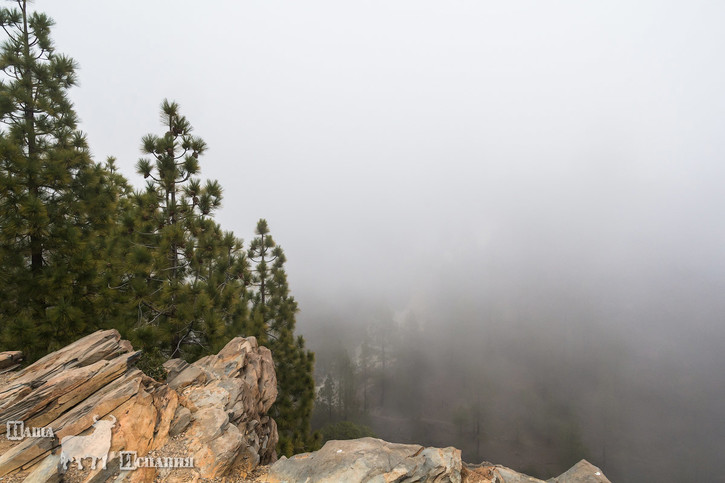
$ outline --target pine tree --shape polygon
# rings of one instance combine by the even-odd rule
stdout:
[[[0,83],[0,121],[5,125],[0,134],[0,305],[0,346],[23,350],[30,361],[98,327],[97,309],[105,304],[100,295],[99,272],[104,264],[97,246],[112,224],[111,215],[117,195],[106,169],[91,160],[85,136],[77,128],[77,118],[67,92],[76,82],[76,63],[69,57],[57,53],[50,36],[53,21],[42,13],[28,13],[26,0],[17,0],[18,8],[0,10],[0,24],[7,37],[0,50],[0,68],[4,75]]]
[[[333,411],[335,404],[337,394],[334,379],[329,373],[325,378],[319,393],[319,401],[327,408],[327,424],[332,423],[333,417]]]
[[[252,316],[247,334],[256,336],[272,350],[278,382],[278,396],[271,412],[278,425],[279,439],[278,452],[287,456],[316,448],[319,443],[319,435],[310,433],[310,420],[315,397],[315,390],[313,374],[314,354],[305,348],[305,342],[301,336],[295,337],[295,319],[298,308],[296,301],[290,295],[284,266],[286,258],[282,248],[276,244],[270,234],[266,220],[260,219],[256,231],[257,236],[251,242],[248,257],[255,265],[252,275],[252,284],[258,288],[252,298]]]
[[[125,246],[128,276],[118,284],[118,290],[129,297],[128,310],[135,313],[131,339],[159,357],[181,357],[191,360],[219,349],[245,318],[247,300],[243,283],[248,271],[246,256],[241,243],[232,233],[224,233],[213,220],[213,211],[221,205],[222,190],[217,181],[201,182],[196,176],[200,171],[198,159],[207,149],[202,139],[191,134],[192,126],[180,113],[178,104],[165,100],[161,107],[161,119],[166,132],[160,136],[149,134],[142,139],[142,151],[148,156],[137,161],[137,170],[147,181],[146,190],[133,196],[134,205],[120,222],[130,241]]]
[[[111,189],[116,195],[116,202],[110,215],[115,222],[110,226],[108,232],[102,237],[98,237],[97,253],[104,261],[98,274],[100,278],[99,289],[99,300],[104,301],[97,309],[99,324],[103,329],[114,328],[123,329],[133,317],[126,308],[128,297],[117,289],[120,281],[126,279],[130,276],[126,271],[127,267],[125,262],[128,233],[119,221],[133,212],[133,190],[127,179],[117,171],[115,157],[109,157],[104,166],[107,173],[107,181]]]
[[[350,420],[357,416],[359,412],[359,404],[357,392],[357,371],[355,365],[346,349],[340,349],[336,355],[334,363],[334,368],[337,378],[337,394],[338,412],[342,420]]]
[[[373,349],[370,335],[366,332],[360,347],[358,363],[359,361],[359,375],[360,383],[363,388],[363,402],[362,411],[364,415],[368,415],[369,404],[368,397],[371,375],[374,364]]]

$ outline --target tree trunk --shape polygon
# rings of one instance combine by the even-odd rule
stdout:
[[[30,194],[37,199],[41,195],[36,177],[39,166],[35,130],[34,107],[32,103],[33,96],[33,82],[32,73],[30,69],[30,58],[31,60],[29,33],[27,18],[26,1],[23,1],[21,6],[23,19],[23,54],[25,67],[23,73],[23,81],[28,101],[24,104],[24,118],[26,126],[28,153],[28,189]],[[41,271],[43,264],[43,246],[42,239],[32,230],[30,235],[31,269],[32,273],[36,275]]]

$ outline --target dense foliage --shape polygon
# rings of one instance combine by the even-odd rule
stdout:
[[[3,345],[23,350],[31,359],[56,349],[95,328],[98,310],[105,303],[99,296],[104,262],[100,248],[110,229],[117,195],[108,179],[109,171],[91,161],[85,137],[77,128],[77,118],[67,93],[76,81],[74,60],[57,53],[49,35],[52,21],[43,14],[27,12],[25,2],[18,2],[20,8],[0,10],[0,24],[7,35],[0,51],[0,68],[4,74],[0,87],[0,120],[4,126],[0,134],[0,313]]]
[[[213,217],[222,200],[222,186],[217,182],[200,180],[200,159],[207,149],[204,140],[192,134],[192,124],[181,114],[178,104],[165,100],[161,105],[162,133],[144,135],[137,171],[147,182],[145,189],[134,191],[117,169],[112,158],[101,164],[92,161],[85,137],[77,128],[77,117],[67,91],[76,83],[75,61],[57,53],[50,37],[51,19],[40,13],[29,13],[25,0],[17,0],[17,8],[0,9],[0,25],[7,35],[0,52],[0,120],[4,126],[0,132],[0,349],[22,350],[30,362],[86,334],[102,328],[116,328],[145,353],[139,365],[155,377],[163,377],[162,362],[176,356],[190,361],[217,351],[235,336],[254,336],[273,352],[279,384],[279,398],[272,410],[280,430],[280,452],[287,454],[316,448],[320,437],[310,434],[310,417],[314,399],[313,354],[306,349],[303,338],[295,335],[296,301],[290,295],[284,266],[285,254],[270,236],[264,219],[257,225],[257,236],[247,250],[235,234],[223,230]]]

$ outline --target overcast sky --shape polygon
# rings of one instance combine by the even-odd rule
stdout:
[[[268,218],[273,234],[286,250],[293,292],[302,296],[314,292],[340,295],[361,291],[410,297],[416,290],[480,280],[487,274],[546,282],[562,274],[574,284],[596,284],[601,276],[615,286],[630,273],[654,275],[665,270],[721,276],[725,268],[724,246],[725,62],[724,3],[716,1],[395,1],[142,1],[35,1],[35,6],[57,20],[53,34],[59,50],[78,60],[80,85],[71,92],[97,161],[115,155],[124,174],[140,187],[134,168],[143,134],[160,132],[158,109],[163,98],[175,99],[210,149],[201,160],[203,178],[219,179],[224,188],[224,205],[217,217],[222,226],[249,240],[258,217]]]

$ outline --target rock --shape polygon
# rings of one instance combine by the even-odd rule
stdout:
[[[3,453],[0,457],[0,478],[11,472],[27,470],[44,459],[46,454],[58,447],[58,440],[49,438],[26,438]]]
[[[178,426],[189,425],[183,434],[194,457],[201,478],[216,478],[227,474],[232,468],[243,475],[250,472],[260,463],[265,464],[276,460],[275,448],[277,441],[276,423],[266,415],[277,395],[277,384],[271,352],[266,348],[258,346],[255,338],[239,338],[232,339],[217,355],[207,356],[187,366],[171,361],[168,365],[169,375],[175,374],[167,383],[178,392],[180,406],[188,411],[178,410]],[[257,443],[264,440],[269,443],[263,446]],[[257,421],[257,425],[251,425],[251,421]]]
[[[13,367],[17,367],[22,360],[23,359],[23,355],[21,351],[9,351],[5,352],[0,352],[0,373],[5,372],[5,370],[12,370]]]
[[[84,461],[84,469],[69,468],[70,480],[87,482],[106,481],[113,475],[114,481],[132,482],[153,481],[159,475],[155,467],[121,471],[119,451],[134,451],[139,456],[150,455],[182,458],[194,456],[197,467],[182,470],[184,481],[222,477],[233,467],[241,472],[250,472],[261,462],[271,462],[277,457],[273,450],[277,440],[276,424],[266,413],[276,397],[276,379],[270,350],[257,346],[256,339],[235,338],[217,355],[206,357],[192,364],[176,359],[166,362],[169,384],[159,383],[133,366],[140,355],[114,330],[97,332],[45,357],[10,377],[9,382],[0,389],[0,428],[6,432],[5,421],[23,421],[26,427],[51,427],[54,438],[27,438],[9,445],[0,456],[0,478],[17,473],[31,481],[57,481],[63,478],[58,469],[62,439],[67,436],[87,436],[95,433],[94,420],[99,419],[113,423],[106,471],[99,464],[94,471]],[[2,353],[0,361],[18,361],[18,353]],[[171,444],[173,435],[182,438],[185,445]],[[164,470],[164,478],[174,476],[174,470]]]
[[[582,460],[560,476],[544,481],[515,471],[506,467],[489,463],[483,463],[475,465],[465,463],[462,472],[463,481],[473,483],[592,483],[610,483],[608,479],[604,476],[600,469],[592,465],[585,460]]]
[[[60,454],[55,455],[51,455],[45,459],[38,465],[35,468],[25,480],[38,483],[53,483],[62,481],[61,475],[58,470],[58,467],[60,463]]]
[[[600,469],[585,460],[581,460],[575,465],[567,471],[558,477],[547,480],[547,483],[612,483],[606,477]]]
[[[167,379],[169,385],[173,388],[177,390],[183,389],[185,387],[194,384],[203,384],[206,380],[204,372],[199,367],[193,366],[188,366],[176,374],[173,378],[169,377]]]
[[[178,403],[178,397],[174,391],[146,376],[138,369],[131,369],[127,373],[101,388],[60,416],[46,424],[54,430],[55,438],[27,438],[11,448],[0,457],[0,476],[15,470],[22,470],[34,464],[54,449],[57,453],[60,442],[65,436],[78,435],[91,432],[95,416],[102,419],[112,414],[117,420],[113,432],[111,449],[115,451],[126,448],[135,450],[142,454],[150,449],[163,445],[167,440],[170,423]],[[44,413],[40,412],[37,416],[26,420],[26,426],[44,426]],[[36,395],[32,392],[29,397]],[[102,372],[99,377],[103,378]]]
[[[492,470],[493,477],[492,482],[501,483],[545,483],[541,480],[524,474],[501,465],[496,465]]]
[[[166,381],[170,381],[174,378],[189,365],[186,361],[176,358],[178,359],[171,359],[162,364],[167,373]]]
[[[493,469],[494,481],[498,483],[544,483],[542,480],[517,472],[509,468],[498,465]]]
[[[346,482],[370,482],[381,483],[397,481],[446,482],[457,483],[461,482],[461,452],[454,448],[425,448],[419,445],[389,443],[375,438],[364,438],[356,440],[329,441],[317,452],[296,455],[288,459],[282,458],[270,467],[265,481],[272,483],[313,481],[321,483]]]
[[[202,444],[208,443],[222,436],[226,431],[229,426],[229,421],[227,413],[221,408],[217,407],[205,408],[192,414],[192,422],[185,434],[189,441],[199,440]]]
[[[250,447],[245,445],[244,438],[236,426],[229,425],[227,430],[207,444],[202,446],[194,453],[195,463],[198,468],[201,477],[211,479],[229,473],[229,470],[239,454],[241,449],[249,451]],[[255,454],[258,463],[259,457]]]
[[[259,480],[269,483],[296,482],[377,482],[446,482],[483,483],[610,483],[598,468],[583,460],[559,477],[544,481],[518,472],[504,466],[487,463],[473,465],[460,462],[460,452],[454,448],[424,448],[418,445],[394,444],[371,438],[363,438],[358,440],[330,441],[319,451],[281,459],[269,467],[267,475]]]
[[[181,433],[187,428],[191,421],[191,411],[187,408],[183,406],[179,406],[176,411],[173,421],[172,425],[169,430],[169,436],[173,437]]]
[[[26,438],[0,455],[0,477],[12,471],[25,469],[39,462],[52,450],[57,449],[63,436],[80,434],[93,425],[93,415],[103,416],[138,392],[139,383],[135,380],[145,375],[131,366],[136,356],[129,344],[121,340],[117,330],[97,332],[43,358],[19,372],[0,393],[0,432],[4,433],[7,427],[3,422],[12,420],[23,421],[26,427],[51,427],[56,438]]]
[[[42,385],[25,394],[22,398],[15,400],[14,404],[0,411],[0,421],[11,420],[23,420],[27,426],[42,427],[47,425],[59,416],[86,398],[90,396],[127,372],[140,353],[125,353],[111,360],[100,360],[89,365],[70,369],[54,375]],[[11,382],[16,383],[24,376],[20,375]]]
[[[87,366],[99,361],[112,359],[124,353],[133,352],[130,344],[126,341],[121,341],[119,333],[115,330],[107,330],[94,333],[42,358],[24,369],[17,374],[8,386],[0,389],[0,420],[2,420],[2,410],[11,406],[33,390],[41,386],[55,376],[61,375],[68,370]],[[0,428],[0,434],[4,434],[5,428]]]
[[[111,446],[111,451],[117,451],[128,450],[135,451],[140,455],[144,455],[150,451],[161,447],[167,442],[169,429],[178,404],[178,395],[168,387],[144,375],[142,379],[142,384],[135,396],[125,402],[111,413],[117,418],[117,422]]]

